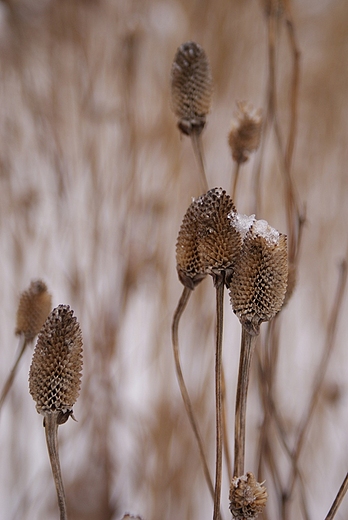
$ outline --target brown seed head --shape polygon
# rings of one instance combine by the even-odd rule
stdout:
[[[41,280],[36,280],[31,282],[29,289],[23,292],[21,295],[17,311],[16,322],[16,327],[15,331],[16,335],[23,334],[27,341],[32,341],[39,332],[47,317],[52,308],[52,299],[51,295],[47,290],[46,284]]]
[[[172,108],[178,119],[178,128],[185,134],[190,135],[194,132],[200,134],[205,125],[207,115],[210,109],[212,93],[212,77],[209,63],[206,56],[205,52],[201,46],[193,41],[189,41],[181,45],[178,49],[174,58],[171,71],[171,82]]]
[[[82,336],[79,323],[68,305],[59,305],[49,315],[39,334],[33,356],[29,374],[29,391],[35,402],[37,411],[43,415],[58,412],[64,414],[71,413],[73,405],[76,401],[80,391],[82,363]]]
[[[287,286],[288,273],[287,252],[287,241],[286,236],[279,233],[268,225],[266,221],[260,220],[254,222],[246,233],[243,243],[240,256],[238,260],[230,286],[230,297],[233,310],[242,324],[250,334],[258,335],[260,324],[273,318],[280,310],[283,304]]]
[[[262,113],[261,109],[255,110],[252,106],[245,102],[238,102],[237,105],[238,111],[236,114],[236,119],[232,124],[228,137],[228,142],[231,149],[233,159],[240,164],[247,161],[250,153],[256,151],[259,146],[260,142],[262,126]]]
[[[232,199],[220,188],[213,188],[197,199],[193,200],[185,215],[179,232],[176,249],[177,268],[180,281],[186,286],[193,289],[206,274],[214,275],[224,271],[228,280],[232,274],[234,265],[239,254],[242,242],[239,234],[231,224],[231,217],[236,211]]]
[[[239,477],[235,477],[231,480],[229,497],[230,501],[230,510],[233,517],[237,520],[255,520],[260,512],[261,513],[266,503],[268,497],[266,488],[263,483],[258,483],[252,473],[248,472],[246,475]]]

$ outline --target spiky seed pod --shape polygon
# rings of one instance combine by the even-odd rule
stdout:
[[[214,188],[192,202],[185,215],[178,236],[176,250],[177,269],[180,281],[186,286],[192,289],[203,279],[206,274],[217,274],[223,270],[226,274],[225,278],[229,280],[240,251],[242,242],[239,234],[231,224],[230,218],[236,211],[233,201],[225,191],[220,188]]]
[[[236,119],[232,124],[228,137],[228,141],[232,154],[233,159],[238,163],[241,164],[247,161],[250,153],[256,151],[260,144],[262,125],[262,113],[260,109],[255,110],[251,105],[243,101],[237,103],[237,108]]]
[[[172,108],[178,119],[178,128],[185,134],[190,136],[194,131],[199,135],[202,131],[206,122],[206,116],[210,110],[212,94],[212,76],[210,66],[205,52],[201,46],[193,41],[189,41],[181,45],[178,49],[174,58],[171,71],[171,84]]]
[[[80,391],[82,364],[82,335],[79,323],[68,305],[59,305],[49,315],[39,334],[33,356],[29,374],[29,391],[35,402],[37,411],[43,415],[59,412],[66,420],[72,413],[72,408],[76,401]]]
[[[283,304],[287,286],[288,273],[287,250],[287,238],[269,226],[266,221],[260,220],[254,222],[245,236],[240,254],[230,286],[230,297],[233,310],[242,324],[250,334],[255,335],[259,333],[260,324],[273,318],[280,310]]]
[[[198,283],[205,277],[204,271],[198,248],[198,223],[201,216],[201,206],[199,202],[200,199],[194,199],[185,214],[178,235],[176,247],[176,258],[178,277],[183,285],[193,290]]]
[[[261,513],[266,503],[268,495],[264,483],[258,483],[252,473],[248,472],[246,475],[239,477],[235,477],[231,480],[229,497],[230,503],[230,510],[233,517],[237,520],[255,520],[260,512]]]
[[[201,213],[197,228],[198,234],[198,251],[201,259],[203,271],[208,274],[214,275],[224,271],[226,275],[226,281],[229,281],[232,275],[234,266],[240,253],[242,242],[240,235],[237,231],[231,224],[231,218],[237,212],[232,200],[228,194],[220,188],[213,188],[199,199]]]
[[[29,289],[25,290],[21,295],[17,312],[15,334],[19,335],[23,334],[27,341],[32,341],[39,332],[52,308],[52,299],[51,295],[47,290],[46,284],[41,280],[35,280],[30,283]]]

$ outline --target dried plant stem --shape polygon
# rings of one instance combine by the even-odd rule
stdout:
[[[291,0],[287,0],[284,2],[286,25],[288,32],[289,42],[293,57],[293,64],[291,84],[291,91],[290,108],[291,106],[290,116],[289,131],[286,149],[286,153],[285,158],[288,170],[291,171],[292,160],[295,143],[295,139],[297,131],[298,107],[299,80],[300,76],[300,54],[293,20],[290,8]]]
[[[65,494],[61,474],[58,447],[58,441],[57,437],[58,427],[58,416],[59,412],[55,413],[49,413],[45,414],[44,421],[46,440],[53,476],[56,488],[57,495],[60,514],[60,520],[67,520],[67,516]]]
[[[19,363],[28,344],[28,342],[23,334],[20,336],[19,351],[17,357],[9,375],[5,383],[1,393],[0,400],[0,413],[2,408],[3,404],[12,385],[18,368]]]
[[[226,383],[224,369],[222,365],[221,374],[222,396],[222,412],[223,434],[223,441],[225,461],[226,463],[229,482],[233,479],[232,467],[230,449],[229,443],[228,426],[228,422],[226,408]]]
[[[235,203],[236,198],[237,188],[239,177],[240,168],[240,164],[237,160],[235,163],[233,175],[232,186],[231,193],[232,199]]]
[[[344,479],[336,497],[325,519],[326,520],[333,520],[338,509],[348,489],[348,473],[347,473]]]
[[[222,387],[221,382],[222,378],[221,374],[222,370],[222,345],[223,323],[223,307],[224,285],[224,275],[215,278],[216,294],[216,348],[215,371],[215,387],[216,409],[216,462],[215,485],[214,509],[213,520],[219,520],[220,518],[221,482],[222,482]]]
[[[192,131],[190,135],[194,152],[199,166],[200,174],[200,178],[202,193],[208,192],[208,184],[205,171],[203,150],[201,134],[196,131]]]
[[[192,290],[186,287],[184,287],[182,294],[174,314],[172,325],[172,342],[175,364],[177,377],[182,397],[187,414],[195,437],[198,445],[201,460],[206,481],[212,497],[214,501],[214,488],[207,463],[206,455],[204,451],[202,439],[199,430],[194,414],[192,405],[186,386],[182,372],[179,353],[178,332],[179,321],[190,297]]]
[[[234,450],[235,454],[234,469],[234,476],[242,476],[244,473],[245,447],[246,421],[246,413],[247,395],[251,362],[253,353],[256,343],[257,336],[253,336],[248,333],[244,327],[242,327],[241,348],[239,370],[237,390],[235,414],[235,441]]]
[[[298,430],[297,440],[292,455],[292,469],[287,490],[283,497],[284,505],[284,518],[288,518],[287,505],[290,500],[298,473],[298,462],[304,443],[309,425],[311,420],[319,398],[321,389],[329,360],[333,350],[337,328],[337,324],[345,291],[347,279],[347,261],[345,258],[340,265],[340,270],[336,293],[327,329],[326,346],[323,353],[322,358],[318,367],[314,381],[311,399],[307,410],[304,415]]]

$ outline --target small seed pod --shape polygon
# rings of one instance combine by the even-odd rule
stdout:
[[[31,282],[28,290],[24,291],[21,295],[17,312],[15,334],[19,335],[23,334],[27,341],[32,341],[39,332],[52,308],[52,299],[51,295],[47,290],[46,284],[41,280],[36,280]]]
[[[215,188],[208,191],[204,196],[200,198],[201,212],[200,218],[198,222],[198,249],[202,263],[203,271],[214,276],[224,271],[226,281],[228,284],[233,273],[234,266],[240,253],[242,242],[240,235],[237,231],[231,224],[231,216],[237,213],[236,209],[231,198],[225,191],[220,188]]]
[[[209,63],[204,50],[200,45],[192,41],[181,44],[178,49],[174,58],[171,71],[171,82],[172,108],[175,114],[178,118],[178,126],[182,133],[190,136],[194,131],[199,135],[205,126],[206,116],[210,110],[212,93],[212,77]]]
[[[242,324],[250,334],[255,335],[259,333],[260,324],[273,318],[282,308],[287,287],[288,272],[287,251],[287,238],[269,226],[266,221],[260,220],[254,222],[245,236],[240,254],[230,286],[230,297],[233,310]]]
[[[228,283],[232,275],[233,269],[240,252],[242,242],[239,234],[231,224],[230,218],[236,211],[232,200],[226,192],[220,188],[213,188],[197,199],[193,200],[185,215],[179,232],[176,249],[177,268],[180,281],[186,286],[192,289],[208,274],[215,276],[224,271]]]
[[[230,510],[234,519],[239,520],[255,520],[260,512],[261,513],[266,503],[268,497],[266,488],[263,483],[258,483],[252,473],[248,472],[246,475],[239,477],[235,477],[231,480],[229,497],[230,503]]]
[[[80,326],[70,307],[66,305],[60,305],[50,313],[40,332],[33,356],[29,374],[29,391],[35,402],[37,411],[43,415],[59,412],[61,418],[59,423],[65,422],[72,413],[72,408],[76,401],[80,391],[82,363],[82,336]]]
[[[236,119],[232,124],[228,137],[228,141],[232,154],[233,159],[238,163],[241,164],[247,161],[250,154],[258,149],[260,143],[262,126],[262,113],[260,109],[255,110],[252,106],[245,102],[238,102],[237,105],[238,112],[236,114]]]

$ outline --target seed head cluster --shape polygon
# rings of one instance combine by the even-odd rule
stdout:
[[[230,510],[234,519],[237,520],[253,520],[257,518],[258,514],[262,512],[267,500],[267,491],[263,483],[258,483],[253,474],[250,472],[245,475],[240,477],[234,477],[231,482],[229,498],[230,500]]]
[[[204,50],[200,45],[192,41],[181,44],[178,49],[174,58],[171,71],[171,84],[172,108],[178,119],[178,127],[185,135],[190,135],[194,132],[200,134],[205,126],[206,116],[210,110],[212,93],[212,76],[210,66]]]
[[[280,310],[283,304],[287,287],[288,273],[287,246],[287,237],[269,226],[266,221],[255,219],[254,214],[250,217],[238,214],[231,198],[220,188],[214,188],[191,203],[184,217],[177,240],[176,251],[177,269],[180,281],[192,290],[207,273],[213,275],[225,272],[225,280],[230,292],[232,308],[242,324],[251,335],[258,335],[261,322],[271,320]]]
[[[228,141],[232,154],[233,159],[238,163],[241,164],[247,161],[250,154],[258,149],[260,142],[262,126],[262,115],[260,109],[256,110],[247,103],[245,102],[238,102],[237,105],[238,112],[236,114],[236,118],[233,122],[228,137]]]
[[[193,289],[205,275],[209,274],[213,275],[223,271],[229,276],[231,275],[242,244],[241,238],[235,228],[231,226],[229,215],[236,211],[232,200],[226,192],[220,188],[213,188],[197,199],[193,200],[185,215],[179,232],[176,249],[177,269],[180,281],[186,286]]]
[[[15,333],[18,335],[24,335],[27,341],[33,341],[35,337],[39,332],[52,308],[52,298],[50,293],[48,292],[46,284],[41,280],[36,280],[31,282],[29,288],[22,293],[20,299],[17,311]]]
[[[65,414],[72,411],[72,408],[76,401],[80,391],[82,364],[82,335],[79,323],[68,305],[60,305],[50,313],[40,332],[33,356],[29,374],[29,391],[35,402],[37,411],[43,415],[58,412]]]

